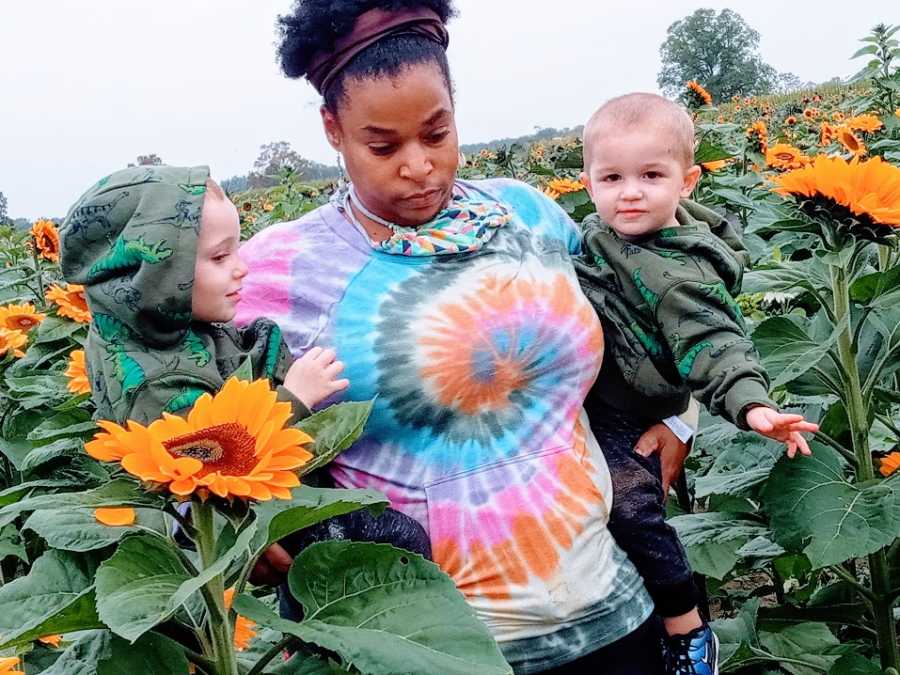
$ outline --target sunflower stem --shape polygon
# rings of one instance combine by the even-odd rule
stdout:
[[[868,411],[862,390],[856,352],[853,346],[849,321],[843,321],[850,313],[849,283],[846,269],[832,265],[831,270],[831,281],[835,312],[836,324],[841,327],[837,342],[841,365],[845,373],[844,404],[847,412],[854,452],[857,458],[856,474],[858,482],[874,480],[874,468],[868,441]],[[900,653],[898,649],[896,628],[893,616],[893,599],[891,592],[889,570],[884,549],[868,555],[872,592],[872,608],[878,639],[878,645],[882,669],[900,668]]]
[[[212,645],[212,654],[216,675],[239,675],[233,643],[229,614],[225,607],[223,575],[219,573],[203,587],[203,596],[206,602],[209,618],[208,624]],[[215,561],[214,508],[210,503],[196,499],[192,505],[192,514],[196,536],[195,541],[204,569],[208,569]]]
[[[35,276],[38,283],[38,287],[39,293],[36,298],[38,305],[41,310],[45,310],[47,308],[47,304],[45,296],[45,289],[42,266],[36,244],[32,248],[32,252],[35,269]]]

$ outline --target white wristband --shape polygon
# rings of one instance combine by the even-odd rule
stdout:
[[[676,436],[683,443],[688,443],[695,433],[695,430],[687,424],[678,416],[672,416],[661,420]]]

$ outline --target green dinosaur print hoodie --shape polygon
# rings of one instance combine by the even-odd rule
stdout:
[[[622,239],[595,214],[583,221],[583,255],[574,262],[583,290],[594,306],[604,326],[608,353],[586,406],[602,405],[657,419],[684,412],[692,394],[713,412],[746,429],[745,413],[749,405],[758,404],[778,409],[768,396],[768,377],[759,363],[755,347],[747,335],[740,310],[732,297],[740,292],[746,253],[738,235],[724,218],[694,202],[683,201],[675,213],[679,226],[666,228],[638,240]]]
[[[249,356],[254,378],[267,377],[279,386],[292,359],[276,324],[263,319],[240,331],[232,325],[192,321],[191,298],[201,210],[209,172],[207,167],[139,166],[118,171],[94,184],[71,208],[61,228],[61,267],[67,282],[83,285],[92,318],[85,347],[87,367],[98,418],[124,422],[127,418],[146,424],[167,412],[184,413],[204,392],[216,393],[228,378]],[[278,397],[295,403],[295,416],[307,416],[308,410],[281,386]]]

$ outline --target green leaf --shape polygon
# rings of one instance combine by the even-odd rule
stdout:
[[[27,472],[34,471],[45,464],[60,458],[71,457],[83,453],[82,444],[78,439],[64,438],[45,445],[33,448],[25,457],[21,463],[21,472]]]
[[[50,316],[43,321],[37,329],[34,344],[38,344],[52,342],[71,337],[83,329],[86,330],[88,324],[83,324]]]
[[[161,511],[149,509],[136,509],[136,523],[130,526],[108,526],[98,522],[95,517],[93,509],[48,509],[34,512],[25,522],[23,529],[29,529],[37,533],[53,548],[71,551],[85,551],[98,549],[114,544],[127,534],[137,532],[142,528],[154,530],[165,536],[165,520]]]
[[[0,516],[15,515],[22,512],[49,509],[66,509],[123,506],[163,508],[164,499],[159,496],[143,491],[137,483],[129,479],[120,478],[97,488],[83,492],[71,492],[47,494],[27,498],[0,509]]]
[[[878,45],[871,44],[861,48],[849,58],[854,59],[864,55],[868,55],[877,54],[878,50]]]
[[[312,545],[299,555],[289,573],[290,590],[305,607],[305,620],[301,623],[281,619],[256,599],[245,595],[235,601],[235,611],[261,625],[290,634],[334,652],[363,673],[407,672],[470,675],[508,674],[512,672],[486,628],[476,617],[452,581],[434,564],[419,556],[382,544],[330,541]]]
[[[824,357],[834,342],[837,331],[828,341],[813,341],[803,329],[786,317],[774,317],[761,323],[752,334],[752,339],[760,353],[763,365],[770,374],[774,375],[770,387],[774,389],[795,379],[818,364]]]
[[[741,545],[741,541],[729,541],[721,543],[710,542],[686,547],[686,551],[688,559],[694,572],[722,581],[734,567],[738,560],[737,551]]]
[[[722,543],[729,542],[739,539],[747,540],[757,537],[765,536],[768,532],[767,528],[758,521],[737,517],[733,514],[718,512],[706,512],[687,514],[668,519],[668,523],[675,528],[682,543],[686,546],[691,546],[708,543]]]
[[[330,489],[302,486],[292,491],[292,500],[271,500],[258,504],[255,510],[257,515],[257,532],[252,544],[252,555],[257,555],[270,545],[299,530],[330,518],[366,508],[376,515],[380,514],[389,503],[383,495],[374,490],[346,489]]]
[[[180,675],[188,673],[189,665],[182,647],[167,637],[153,633],[144,636],[132,645],[107,630],[86,632],[69,646],[49,669],[43,671],[43,675]]]
[[[325,660],[315,655],[300,652],[288,661],[272,668],[267,668],[266,672],[270,675],[350,675],[350,671],[343,669],[337,664],[330,660]]]
[[[96,567],[93,559],[67,552],[51,550],[38,559],[27,576],[13,580],[0,588],[0,643],[0,650],[13,645],[24,644],[44,635],[102,627],[94,605],[93,581]]]
[[[754,598],[744,604],[734,618],[714,620],[711,625],[720,642],[719,660],[723,671],[729,671],[739,664],[748,660],[752,660],[752,655],[750,649],[758,645],[758,637],[756,631],[756,617],[760,600]]]
[[[694,158],[694,163],[699,164],[727,159],[731,158],[734,154],[722,146],[711,141],[705,136],[704,136],[696,147]]]
[[[698,446],[704,448],[715,447],[717,452],[713,463],[705,475],[697,477],[695,481],[695,494],[698,499],[712,495],[742,495],[748,490],[762,483],[767,479],[772,468],[783,453],[783,447],[751,433],[740,433],[729,438],[706,440],[712,428],[707,428],[702,430],[696,441]],[[734,435],[733,426],[720,422],[720,427],[727,430],[728,436]]]
[[[192,577],[180,560],[171,543],[154,535],[136,535],[124,539],[114,554],[100,565],[96,575],[97,612],[104,623],[116,634],[130,641],[135,640],[159,623],[170,617],[178,607],[170,602],[173,595]]]
[[[90,413],[83,409],[77,409],[69,411],[60,412],[43,422],[26,436],[26,440],[47,442],[61,438],[77,437],[82,438],[87,437],[98,431],[96,424],[90,417]]]
[[[847,654],[839,658],[828,672],[828,675],[882,675],[882,670],[879,665],[868,659],[858,654]]]
[[[776,541],[790,551],[804,551],[816,569],[872,553],[893,542],[900,534],[900,491],[896,480],[877,480],[864,484],[853,484],[845,478],[846,465],[842,457],[828,447],[813,442],[813,456],[790,459],[784,457],[776,464],[763,491],[763,503],[770,516]]]
[[[336,404],[314,414],[298,423],[296,427],[314,438],[313,451],[314,459],[300,469],[300,474],[304,475],[330,462],[340,453],[347,449],[361,436],[374,404],[374,400],[360,402],[348,402]]]
[[[838,659],[840,655],[827,655],[828,651],[840,646],[840,643],[824,623],[803,623],[789,626],[778,632],[761,632],[759,638],[763,647],[779,661],[780,666],[794,675],[818,675],[829,670]],[[808,666],[800,665],[794,661],[801,661]]]
[[[10,556],[14,556],[24,562],[28,563],[28,556],[19,532],[11,523],[0,530],[0,561]]]

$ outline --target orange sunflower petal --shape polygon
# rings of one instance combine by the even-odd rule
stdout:
[[[73,350],[70,355],[67,369],[64,374],[69,378],[67,385],[68,390],[72,393],[79,394],[90,393],[91,389],[87,373],[85,354],[84,350]]]
[[[95,509],[94,513],[95,519],[102,524],[109,526],[126,526],[134,524],[136,517],[136,513],[133,507],[103,507]]]

